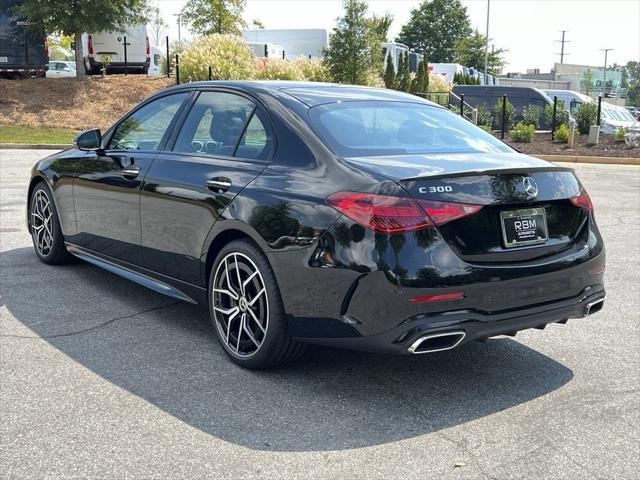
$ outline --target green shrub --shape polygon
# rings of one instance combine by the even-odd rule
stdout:
[[[565,104],[563,100],[558,100],[557,104],[556,119],[556,127],[558,127],[562,124],[568,125],[569,121],[569,112],[565,108]],[[548,104],[544,108],[544,112],[545,126],[551,129],[553,117],[553,104]]]
[[[478,112],[478,122],[477,120],[478,125],[487,125],[491,126],[492,124],[492,120],[493,120],[491,112],[486,108],[482,106],[478,106],[477,108]]]
[[[543,112],[542,108],[536,105],[529,105],[523,109],[523,123],[526,125],[533,125],[536,129],[540,124],[540,122]]]
[[[207,80],[209,65],[212,69],[212,79],[219,80],[253,78],[255,70],[255,62],[250,49],[242,38],[232,35],[213,34],[196,38],[185,48],[180,58],[180,73],[181,81],[187,81]]]
[[[255,60],[256,64],[256,78],[260,80],[301,80],[303,76],[302,70],[293,62],[287,60],[276,58],[258,58]]]
[[[301,73],[301,80],[324,82],[330,81],[330,75],[328,70],[322,59],[309,59],[303,56],[296,58],[293,62]]]
[[[561,143],[568,143],[569,129],[567,125],[568,124],[563,123],[555,130],[554,136],[555,140]]]
[[[575,116],[577,129],[582,134],[588,134],[590,129],[591,125],[595,125],[597,121],[597,106],[594,101],[591,103],[585,103],[581,104]]]
[[[628,129],[623,127],[620,127],[616,129],[615,136],[615,141],[618,142],[624,142],[625,140],[625,134],[628,133]]]
[[[500,98],[496,104],[494,108],[494,118],[498,128],[502,130],[502,120],[503,102],[503,98]],[[505,107],[506,111],[505,120],[505,130],[509,129],[512,124],[513,110],[513,106],[507,97]]]
[[[516,142],[527,142],[527,143],[532,141],[535,133],[535,125],[527,125],[523,123],[518,123],[512,131],[511,134],[511,138]]]
[[[480,124],[477,126],[482,129],[489,133],[493,132],[492,131],[492,126],[489,124]]]

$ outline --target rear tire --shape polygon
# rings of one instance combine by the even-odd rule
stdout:
[[[306,344],[294,341],[287,331],[287,323],[283,305],[275,276],[264,254],[249,240],[235,240],[226,245],[219,253],[211,270],[209,282],[209,303],[210,315],[218,341],[233,362],[245,368],[254,369],[263,369],[294,360],[304,352]]]
[[[35,251],[39,259],[46,264],[55,265],[68,263],[73,259],[72,255],[68,253],[64,244],[64,239],[52,194],[48,186],[44,182],[40,182],[34,188],[31,195],[29,213],[29,226]]]

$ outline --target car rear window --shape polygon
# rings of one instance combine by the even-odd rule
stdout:
[[[420,103],[381,101],[353,101],[319,105],[310,109],[309,114],[311,126],[335,154],[345,157],[353,157],[445,152],[508,152],[512,150],[492,135],[477,127],[470,122],[442,108]]]

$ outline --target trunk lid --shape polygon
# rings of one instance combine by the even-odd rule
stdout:
[[[458,256],[471,263],[523,262],[557,254],[574,243],[583,240],[586,233],[585,224],[588,219],[588,211],[573,204],[569,199],[580,193],[581,186],[571,169],[557,166],[542,160],[515,153],[475,153],[471,154],[431,154],[345,159],[350,163],[374,172],[396,181],[416,200],[462,203],[483,206],[479,211],[437,227],[439,232]],[[545,225],[548,238],[535,244],[519,244],[507,246],[509,235],[505,217],[529,212],[539,214],[533,218]]]

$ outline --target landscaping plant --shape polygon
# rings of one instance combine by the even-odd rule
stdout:
[[[562,123],[555,131],[554,134],[555,141],[556,141],[560,143],[567,143],[568,141],[569,133],[569,129],[566,123]]]
[[[503,98],[500,98],[497,102],[494,108],[493,116],[498,129],[502,129],[503,113]],[[505,118],[505,130],[509,129],[512,124],[513,111],[514,109],[512,104],[507,97],[506,101],[505,106],[506,113]]]
[[[591,125],[595,125],[597,121],[597,106],[594,101],[593,103],[583,103],[579,108],[575,116],[577,128],[580,134],[588,134],[590,129]]]
[[[618,142],[624,142],[626,133],[628,133],[628,129],[624,127],[620,127],[616,129],[615,136],[615,141]]]
[[[251,50],[242,38],[234,35],[213,34],[196,38],[185,49],[180,57],[180,77],[186,81],[208,80],[208,67],[212,68],[212,80],[232,80],[253,78],[256,70],[255,63]]]
[[[528,105],[523,110],[523,123],[526,125],[533,125],[535,129],[539,126],[543,111],[542,108],[536,105]]]
[[[518,123],[512,131],[511,134],[511,138],[516,142],[524,142],[528,143],[532,141],[535,133],[535,126],[522,123]]]
[[[570,116],[568,111],[566,110],[564,101],[558,99],[557,103],[556,116],[556,121],[555,125],[558,127],[563,124],[568,125]],[[553,104],[547,104],[544,108],[544,112],[545,124],[548,128],[551,128],[553,121]]]

